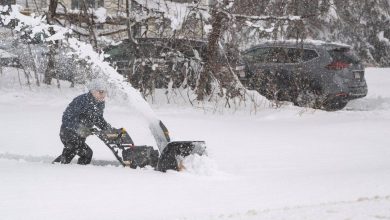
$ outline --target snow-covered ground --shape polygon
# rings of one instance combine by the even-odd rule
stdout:
[[[166,124],[174,140],[205,140],[208,146],[209,158],[193,158],[186,172],[157,173],[151,169],[131,169],[118,167],[110,151],[96,138],[90,137],[87,141],[94,151],[94,164],[100,166],[54,165],[50,163],[63,149],[58,136],[62,112],[70,101],[83,91],[76,89],[47,87],[19,89],[18,78],[4,69],[0,76],[0,219],[144,219],[273,219],[352,219],[390,219],[390,69],[367,68],[366,73],[369,89],[368,97],[350,103],[344,111],[328,112],[286,106],[276,109],[267,108],[251,115],[247,110],[221,114],[205,113],[204,109],[194,109],[188,106],[153,105],[156,113]],[[126,128],[137,144],[155,145],[153,137],[137,112],[122,106],[114,100],[109,100],[106,106],[105,117],[113,126]]]

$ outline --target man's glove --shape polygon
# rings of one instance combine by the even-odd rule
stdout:
[[[89,128],[83,126],[80,126],[77,131],[76,131],[79,136],[83,138],[85,138],[92,134],[92,130],[93,129]]]

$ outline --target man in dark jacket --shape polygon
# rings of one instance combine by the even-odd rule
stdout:
[[[60,138],[64,146],[63,153],[52,162],[55,163],[60,163],[67,164],[71,162],[75,155],[79,155],[78,164],[89,164],[91,161],[93,153],[92,149],[85,143],[86,139],[91,133],[91,129],[95,126],[103,130],[111,129],[111,126],[106,121],[103,116],[103,112],[105,107],[105,99],[107,92],[107,90],[105,82],[101,80],[94,80],[89,85],[89,92],[81,95],[77,97],[71,102],[63,113],[61,129],[60,130]]]

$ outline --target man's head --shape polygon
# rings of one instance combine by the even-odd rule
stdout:
[[[101,79],[94,79],[89,83],[88,88],[94,98],[99,102],[101,102],[105,101],[105,98],[107,94],[107,86],[106,82]]]

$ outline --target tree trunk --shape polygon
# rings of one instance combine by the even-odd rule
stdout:
[[[224,13],[215,8],[214,8],[212,12],[212,28],[211,32],[208,37],[208,42],[205,66],[203,70],[200,75],[198,83],[197,92],[196,90],[198,100],[203,100],[206,96],[211,94],[211,82],[214,74],[219,72],[220,66],[218,63],[218,54],[219,48],[218,44],[222,33],[223,22],[226,17]]]
[[[48,85],[51,85],[52,78],[56,75],[55,63],[56,47],[55,45],[51,45],[49,48],[48,57],[48,63],[45,72],[44,79],[44,83]]]
[[[131,28],[130,21],[130,7],[129,0],[126,0],[126,16],[127,20],[126,23],[127,29],[128,39],[131,40],[132,38]]]
[[[58,0],[50,0],[48,15],[48,19],[51,21],[52,18],[56,15],[56,11],[58,4]]]
[[[44,83],[50,85],[53,77],[54,76],[56,75],[55,62],[55,58],[57,45],[57,41],[52,45],[50,46],[48,56],[48,63],[44,76]],[[47,20],[48,24],[51,24],[54,16],[56,15],[56,11],[58,4],[58,0],[50,0],[49,11],[48,10]],[[52,28],[48,28],[51,35],[55,35],[55,31]]]
[[[95,25],[93,16],[93,12],[90,16],[88,13],[88,6],[86,2],[86,0],[81,0],[81,8],[83,12],[85,17],[87,18],[87,23],[89,35],[89,39],[91,44],[96,51],[97,49],[97,42],[96,35],[94,29],[95,29]]]

